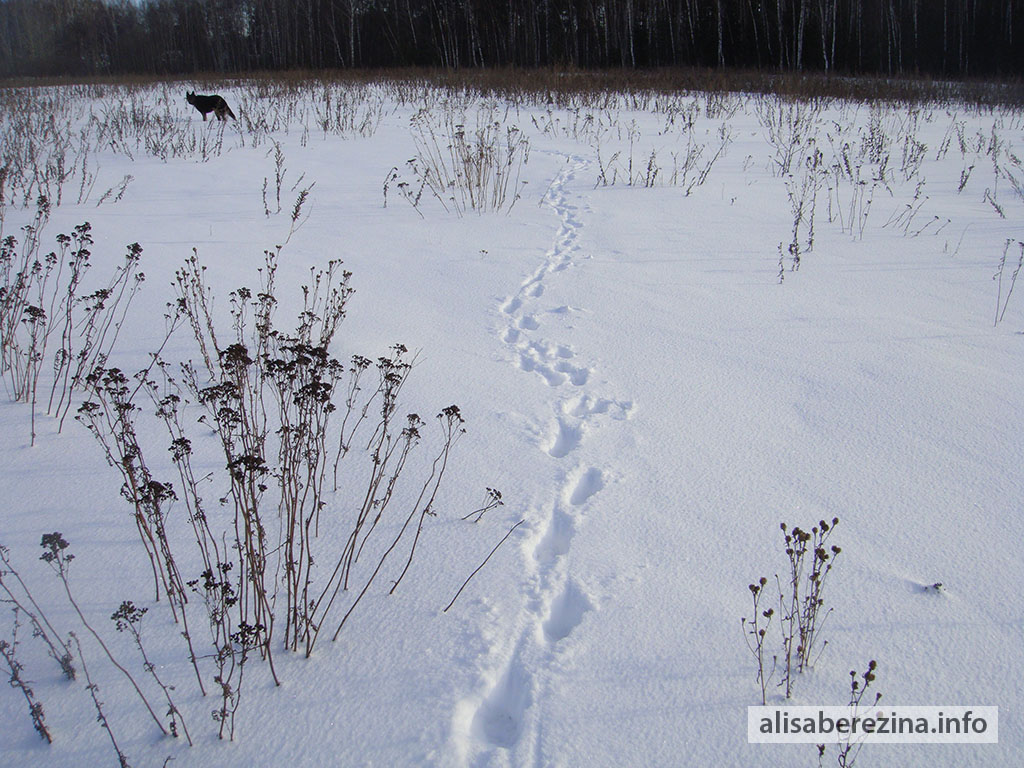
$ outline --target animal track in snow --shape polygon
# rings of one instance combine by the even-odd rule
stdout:
[[[520,352],[518,366],[523,370],[536,372],[542,376],[549,386],[556,387],[564,383],[568,379],[565,375],[539,360],[528,352]]]
[[[608,414],[612,419],[622,420],[627,418],[631,415],[634,405],[632,401],[621,401],[592,396],[588,394],[582,394],[569,400],[563,404],[563,413],[582,419],[594,414]]]
[[[549,342],[534,340],[524,346],[532,351],[538,357],[547,361],[564,360],[572,359],[575,354],[569,345],[561,344],[553,344]]]
[[[561,307],[547,310],[524,307],[544,296],[546,288],[544,280],[571,265],[573,253],[578,250],[578,234],[581,223],[575,206],[566,199],[565,186],[587,162],[581,157],[570,157],[568,166],[561,170],[545,196],[545,202],[558,214],[560,223],[552,246],[545,255],[544,262],[521,284],[517,293],[505,299],[500,308],[508,324],[502,336],[504,342],[514,349],[518,366],[523,370],[539,373],[551,387],[556,387],[568,382],[576,386],[584,386],[589,379],[591,371],[587,368],[569,364],[575,353],[566,345],[530,340],[523,334],[541,330],[540,317],[547,313],[564,314],[569,308]]]
[[[545,534],[534,550],[533,557],[540,563],[544,565],[550,565],[559,557],[568,553],[572,538],[575,532],[575,523],[572,517],[557,505],[548,522]]]
[[[502,311],[506,314],[512,315],[517,312],[522,305],[522,300],[517,297],[512,297],[505,302],[502,307]]]
[[[590,600],[573,579],[567,579],[562,591],[551,604],[548,616],[543,625],[545,635],[549,642],[555,643],[568,637],[582,622],[587,612],[593,610],[593,605]]]
[[[520,649],[517,649],[511,661],[494,687],[481,704],[473,719],[473,730],[483,735],[489,743],[499,747],[510,748],[516,743],[520,736],[523,716],[531,704],[533,683],[532,678],[520,659]]]
[[[539,324],[533,315],[525,315],[519,319],[518,324],[520,329],[527,330],[536,330],[539,328]]]
[[[481,682],[484,693],[466,696],[456,705],[454,740],[461,764],[523,764],[523,758],[537,746],[544,715],[544,698],[558,672],[551,662],[596,605],[570,570],[572,544],[586,513],[598,511],[589,501],[606,486],[605,471],[580,463],[574,471],[558,473],[564,479],[560,488],[530,516],[532,533],[522,544],[526,576],[521,585],[524,600],[517,622],[520,631],[510,651],[502,642],[491,644],[489,671]],[[580,449],[594,421],[600,418],[627,419],[633,407],[632,402],[603,398],[587,390],[594,369],[579,363],[575,350],[561,339],[543,338],[547,325],[562,329],[570,313],[584,311],[568,305],[545,307],[541,304],[553,279],[564,280],[564,271],[577,263],[582,219],[566,188],[576,172],[587,164],[583,158],[572,156],[553,181],[544,199],[557,215],[560,223],[541,264],[499,306],[502,325],[500,336],[519,370],[536,373],[553,389],[553,421],[542,434],[538,447],[559,463]],[[505,758],[489,752],[497,749],[509,751]],[[525,764],[541,764],[536,753]]]
[[[579,445],[583,436],[584,428],[582,424],[572,425],[566,418],[559,418],[550,440],[550,445],[545,449],[549,455],[556,458],[563,458]]]
[[[594,468],[589,468],[576,479],[569,497],[569,503],[575,506],[580,506],[590,499],[591,497],[604,488],[604,478],[601,470]]]
[[[590,374],[590,370],[586,368],[578,367],[565,362],[560,362],[555,365],[555,370],[566,375],[572,383],[577,386],[583,386],[588,382]]]
[[[555,387],[570,381],[574,386],[584,386],[589,379],[590,369],[573,365],[563,358],[559,359],[559,354],[570,354],[567,347],[556,348],[553,355],[545,345],[534,343],[520,346],[519,350],[518,365],[522,370],[536,372],[541,375],[550,386]]]

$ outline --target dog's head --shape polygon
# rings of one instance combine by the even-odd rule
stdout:
[[[186,101],[190,104],[194,104],[196,95],[195,92],[186,92]]]

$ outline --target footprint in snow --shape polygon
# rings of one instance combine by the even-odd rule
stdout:
[[[573,580],[569,579],[564,586],[563,590],[554,600],[551,605],[549,616],[543,624],[544,633],[549,642],[555,643],[568,637],[582,622],[587,612],[593,610],[593,605],[588,597]]]
[[[569,503],[575,506],[580,506],[590,499],[591,497],[604,488],[604,480],[603,473],[598,468],[589,468],[578,477],[569,496]]]

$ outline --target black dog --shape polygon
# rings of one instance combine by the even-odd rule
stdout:
[[[237,119],[225,100],[220,95],[196,95],[194,91],[186,94],[186,101],[195,107],[202,115],[205,122],[208,112],[214,112],[218,120],[225,120],[227,114],[233,119]]]

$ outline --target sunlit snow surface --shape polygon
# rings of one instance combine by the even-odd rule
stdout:
[[[812,671],[798,676],[794,704],[846,704],[850,673],[878,660],[876,687],[886,704],[999,706],[999,745],[868,746],[857,757],[864,766],[1006,766],[1024,763],[1020,708],[1024,699],[1024,565],[1024,282],[1007,298],[1024,239],[1024,112],[959,105],[806,104],[787,174],[767,124],[795,109],[772,98],[687,94],[519,104],[412,89],[334,87],[328,106],[323,85],[288,92],[243,86],[219,90],[242,120],[204,123],[176,86],[78,93],[54,114],[80,128],[130,102],[165,122],[113,142],[93,129],[84,193],[80,165],[69,178],[43,236],[44,249],[83,220],[93,224],[93,279],[100,281],[137,240],[146,279],[110,362],[129,372],[142,368],[161,341],[174,272],[196,248],[225,323],[230,290],[258,286],[264,251],[281,244],[277,321],[290,327],[312,268],[342,258],[356,288],[334,352],[376,358],[398,341],[419,354],[399,407],[425,418],[456,402],[467,422],[407,578],[390,597],[403,555],[375,583],[335,643],[322,638],[311,659],[277,650],[278,689],[258,661],[248,665],[234,743],[217,741],[213,693],[203,698],[165,601],[154,603],[152,576],[115,471],[82,425],[38,415],[34,448],[27,404],[0,402],[0,541],[58,632],[77,632],[119,746],[134,766],[352,766],[816,766],[813,745],[747,745],[746,706],[761,703],[754,662],[740,626],[751,611],[750,583],[788,568],[779,526],[841,519],[831,541],[843,548],[827,586],[826,645]],[[424,108],[435,125],[518,127],[530,151],[502,211],[461,215],[425,190],[415,209],[397,185],[420,186],[406,162],[418,155],[410,120]],[[66,683],[21,618],[19,657],[55,739],[49,747],[36,735],[19,691],[0,694],[0,765],[84,766],[117,764],[82,680]],[[40,535],[54,530],[72,543],[71,583],[83,612],[144,686],[150,684],[132,645],[107,619],[124,599],[147,607],[143,641],[187,720],[195,746],[160,735],[127,684],[89,637],[40,555]],[[173,481],[165,434],[145,417],[156,473]],[[19,237],[35,208],[18,197],[5,210],[2,234]],[[818,185],[798,233],[799,270],[788,251],[804,181]],[[196,449],[208,471],[219,471],[216,439],[197,425]],[[441,610],[512,525],[525,519],[445,614]],[[487,487],[500,489],[505,503],[475,524],[459,519],[481,505]],[[170,518],[188,569],[194,563],[182,506]],[[173,362],[197,355],[183,327],[163,352]],[[317,118],[338,108],[355,119],[324,131]],[[298,193],[315,182],[294,226],[291,216]],[[350,500],[341,492],[325,511],[342,517]],[[192,633],[201,648],[207,633],[197,612]],[[324,531],[325,543],[348,535],[341,525]],[[178,136],[192,143],[160,157]],[[9,640],[13,622],[6,610],[0,628]]]

